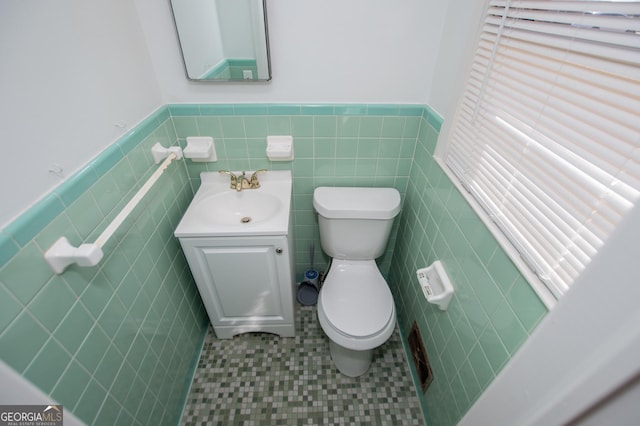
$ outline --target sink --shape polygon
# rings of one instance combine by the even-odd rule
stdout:
[[[245,332],[265,332],[287,337],[295,336],[294,292],[297,288],[293,271],[295,264],[291,214],[292,180],[291,171],[268,171],[259,175],[260,187],[255,189],[244,189],[239,192],[230,188],[230,176],[216,172],[201,172],[201,184],[185,212],[174,233],[179,241],[217,338],[226,339]]]
[[[290,171],[268,171],[259,175],[261,187],[256,189],[244,189],[240,192],[230,188],[230,179],[228,175],[215,172],[201,172],[201,184],[174,233],[176,237],[197,237],[253,235],[287,235],[290,211],[292,180]],[[246,172],[247,177],[252,173]],[[242,172],[233,172],[237,175]]]
[[[278,197],[273,194],[265,192],[260,192],[260,188],[251,190],[244,190],[240,192],[234,191],[229,191],[208,196],[201,200],[197,212],[201,221],[206,222],[227,225],[257,223],[263,222],[273,218],[282,208],[282,204]]]

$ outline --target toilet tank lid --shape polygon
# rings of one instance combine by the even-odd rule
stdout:
[[[315,210],[322,216],[328,218],[361,219],[380,219],[385,220],[392,219],[399,213],[401,200],[399,192],[393,188],[351,187],[319,187],[314,190],[313,203]]]

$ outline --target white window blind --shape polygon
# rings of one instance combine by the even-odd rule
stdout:
[[[491,0],[466,88],[455,115],[441,158],[504,233],[516,249],[557,299],[566,291],[640,195],[640,2],[618,1]]]

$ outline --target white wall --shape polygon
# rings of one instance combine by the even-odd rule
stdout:
[[[453,115],[457,104],[457,100],[461,93],[470,68],[472,56],[476,47],[478,34],[481,27],[481,19],[484,9],[484,1],[447,0],[447,11],[444,22],[438,54],[427,100],[427,104],[445,118]]]
[[[131,2],[103,0],[90,1],[74,0],[41,1],[37,0],[1,0],[0,6],[0,142],[2,149],[0,161],[0,229],[58,184],[62,180],[48,171],[55,163],[62,167],[65,177],[72,174],[114,141],[124,132],[113,124],[124,122],[131,127],[156,109],[162,102],[135,8]]]
[[[267,0],[267,7],[273,76],[272,82],[257,84],[235,83],[194,83],[186,80],[181,64],[177,42],[171,23],[168,2],[153,0],[136,0],[147,41],[164,99],[167,103],[209,102],[232,103],[236,102],[303,103],[413,103],[422,104],[427,101],[435,69],[446,12],[447,2],[432,0],[351,0],[347,2],[340,0]]]

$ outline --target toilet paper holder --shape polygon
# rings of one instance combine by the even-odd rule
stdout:
[[[418,269],[416,272],[420,286],[428,302],[437,305],[440,310],[446,311],[454,293],[454,288],[440,261],[435,261],[432,265],[426,268]]]

